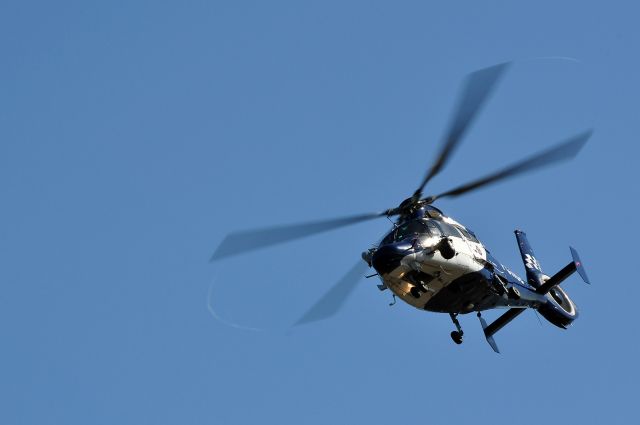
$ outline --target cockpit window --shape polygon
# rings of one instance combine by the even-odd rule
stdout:
[[[428,221],[427,222],[427,226],[431,235],[431,236],[435,236],[438,237],[442,236],[442,232],[434,220],[430,220]]]
[[[395,238],[393,238],[397,241],[402,240],[415,234],[429,234],[429,230],[426,224],[423,220],[413,220],[403,224],[396,229]]]

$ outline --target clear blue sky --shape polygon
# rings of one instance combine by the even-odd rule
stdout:
[[[308,2],[4,1],[0,4],[0,290],[0,424],[407,424],[492,423],[631,423],[635,417],[639,373],[636,307],[639,302],[637,240],[640,72],[638,10],[633,2],[536,1],[438,2],[327,1]],[[393,206],[412,193],[434,155],[465,73],[506,60],[516,61],[448,167],[428,188],[444,190],[593,126],[595,135],[575,161],[437,205],[474,230],[498,258],[522,274],[513,229],[525,229],[545,270],[551,273],[567,264],[570,244],[579,249],[594,285],[587,287],[575,276],[564,284],[582,313],[570,331],[561,331],[527,313],[495,336],[504,354],[493,354],[474,315],[462,317],[466,342],[458,347],[449,340],[450,318],[399,304],[389,308],[390,294],[377,291],[372,280],[363,280],[345,309],[332,320],[294,329],[289,326],[390,227],[387,221],[372,222],[211,265],[207,260],[227,231],[377,210]]]

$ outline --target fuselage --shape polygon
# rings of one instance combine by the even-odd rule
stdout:
[[[417,308],[437,312],[465,313],[499,307],[529,306],[540,301],[527,296],[522,297],[521,292],[529,293],[532,288],[519,277],[493,258],[485,247],[470,230],[430,205],[424,205],[399,221],[391,232],[384,237],[378,247],[365,254],[366,259],[376,270],[382,282],[382,289],[387,288],[404,301]]]

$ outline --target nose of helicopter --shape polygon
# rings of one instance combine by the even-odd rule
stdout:
[[[401,261],[409,252],[407,251],[411,249],[411,244],[392,244],[388,245],[384,245],[375,251],[371,259],[372,265],[379,274],[382,275],[387,274],[399,266]]]

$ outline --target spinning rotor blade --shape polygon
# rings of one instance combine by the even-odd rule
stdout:
[[[387,212],[380,213],[371,213],[320,221],[258,229],[236,232],[227,235],[215,251],[210,260],[212,261],[269,246],[305,237],[354,224],[385,216]]]
[[[419,199],[425,186],[429,181],[433,177],[442,169],[461,140],[488,98],[500,78],[508,67],[510,63],[503,63],[474,72],[467,77],[462,93],[459,98],[457,108],[454,114],[447,133],[442,145],[441,150],[431,168],[414,194],[414,199]]]
[[[570,159],[576,156],[592,134],[592,130],[589,130],[551,148],[492,174],[450,190],[434,197],[429,198],[430,203],[436,199],[446,197],[454,197],[514,176],[561,161]]]
[[[333,315],[338,312],[355,288],[359,280],[361,279],[368,268],[367,264],[360,260],[342,277],[342,279],[337,283],[294,324],[297,325],[325,319]]]

